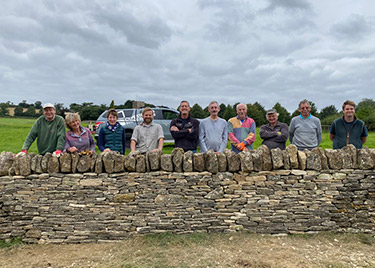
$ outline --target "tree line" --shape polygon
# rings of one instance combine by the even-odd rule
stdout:
[[[92,103],[94,102],[73,103],[66,107],[61,103],[55,104],[57,114],[63,115],[67,112],[79,112],[82,120],[96,120],[103,112],[109,108],[114,108],[121,109],[132,108],[133,100],[128,100],[122,104],[116,105],[113,100],[108,106],[104,104],[98,105]],[[16,105],[10,102],[6,102],[0,103],[0,116],[9,116],[9,112],[8,108],[14,107],[15,116],[36,117],[42,115],[42,104],[39,100],[34,103],[28,103],[24,100]],[[365,122],[370,131],[375,131],[375,101],[371,99],[365,98],[356,106],[356,116]],[[312,114],[321,120],[321,124],[329,126],[335,119],[343,115],[341,109],[338,110],[334,105],[330,105],[318,111],[314,103],[310,102]],[[260,103],[256,102],[252,104],[247,104],[248,111],[247,114],[255,120],[257,127],[267,123],[266,116],[266,109]],[[272,108],[276,109],[279,114],[279,121],[289,125],[292,118],[300,113],[296,109],[293,113],[289,113],[287,109],[278,102]],[[221,103],[220,108],[219,116],[227,120],[232,117],[236,116],[236,102],[234,105]],[[192,105],[190,113],[192,117],[199,118],[204,118],[209,116],[208,107],[203,108],[197,103]],[[155,107],[155,105],[146,102],[144,106]]]

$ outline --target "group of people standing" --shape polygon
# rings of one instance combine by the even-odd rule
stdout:
[[[231,144],[231,149],[236,153],[253,149],[253,144],[256,138],[256,124],[254,120],[247,116],[247,108],[246,104],[241,103],[236,106],[236,116],[226,121],[218,116],[220,109],[218,102],[214,101],[210,102],[208,108],[210,116],[200,121],[190,116],[190,106],[188,101],[181,101],[179,108],[180,115],[170,123],[170,132],[175,141],[175,147],[181,148],[185,151],[191,151],[196,152],[199,144],[201,153],[210,150],[222,153],[227,146],[228,139]],[[82,126],[79,113],[67,113],[65,120],[57,114],[53,104],[48,103],[43,106],[43,115],[37,119],[26,138],[20,154],[25,154],[37,137],[37,146],[39,154],[43,155],[48,152],[58,155],[65,151],[71,153],[86,151],[92,153],[95,149],[95,143],[90,130]],[[322,139],[322,130],[320,120],[311,114],[311,106],[307,100],[302,100],[297,108],[301,115],[292,118],[289,128],[287,124],[278,121],[278,112],[272,108],[265,113],[269,124],[261,125],[259,134],[263,144],[272,149],[277,147],[284,151],[288,137],[291,144],[295,144],[299,150],[310,150],[319,146]],[[357,148],[361,148],[366,141],[368,135],[368,131],[363,121],[356,118],[355,113],[355,103],[347,99],[342,106],[343,117],[336,119],[330,127],[329,131],[334,149],[339,149],[348,144],[352,144]],[[147,107],[142,110],[143,122],[134,129],[130,143],[131,151],[149,152],[162,151],[164,140],[164,134],[161,126],[153,122],[154,114],[151,108]],[[126,142],[125,130],[118,121],[118,115],[116,109],[110,109],[107,113],[107,122],[100,129],[98,137],[98,147],[100,151],[117,151],[124,155]],[[69,129],[65,134],[65,124]]]

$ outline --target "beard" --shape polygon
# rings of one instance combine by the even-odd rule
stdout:
[[[144,123],[149,124],[152,122],[152,119],[146,118],[145,120],[144,118]]]

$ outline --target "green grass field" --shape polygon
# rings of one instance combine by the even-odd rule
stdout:
[[[20,151],[22,147],[24,141],[27,135],[36,119],[35,118],[29,119],[22,118],[0,117],[0,152],[4,151],[16,153]],[[323,139],[320,146],[324,149],[332,148],[332,143],[330,139],[327,131],[323,131]],[[366,144],[369,148],[375,148],[375,132],[369,132],[369,135]],[[173,149],[173,144],[165,144],[163,152],[169,154]],[[254,149],[257,149],[261,144],[262,141],[258,136],[254,144]],[[37,153],[36,141],[28,151]],[[227,148],[231,148],[229,142]],[[257,128],[257,133],[259,133],[259,128]],[[86,126],[84,122],[82,126]],[[99,152],[99,151],[96,147],[96,151]],[[287,145],[290,144],[288,140]]]

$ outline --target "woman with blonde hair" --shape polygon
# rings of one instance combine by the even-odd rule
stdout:
[[[79,153],[83,151],[90,151],[92,154],[95,150],[95,143],[91,131],[87,128],[81,126],[81,121],[80,117],[78,113],[67,113],[65,119],[65,123],[69,130],[65,136],[65,143],[64,152],[68,152],[72,153],[77,152]]]

